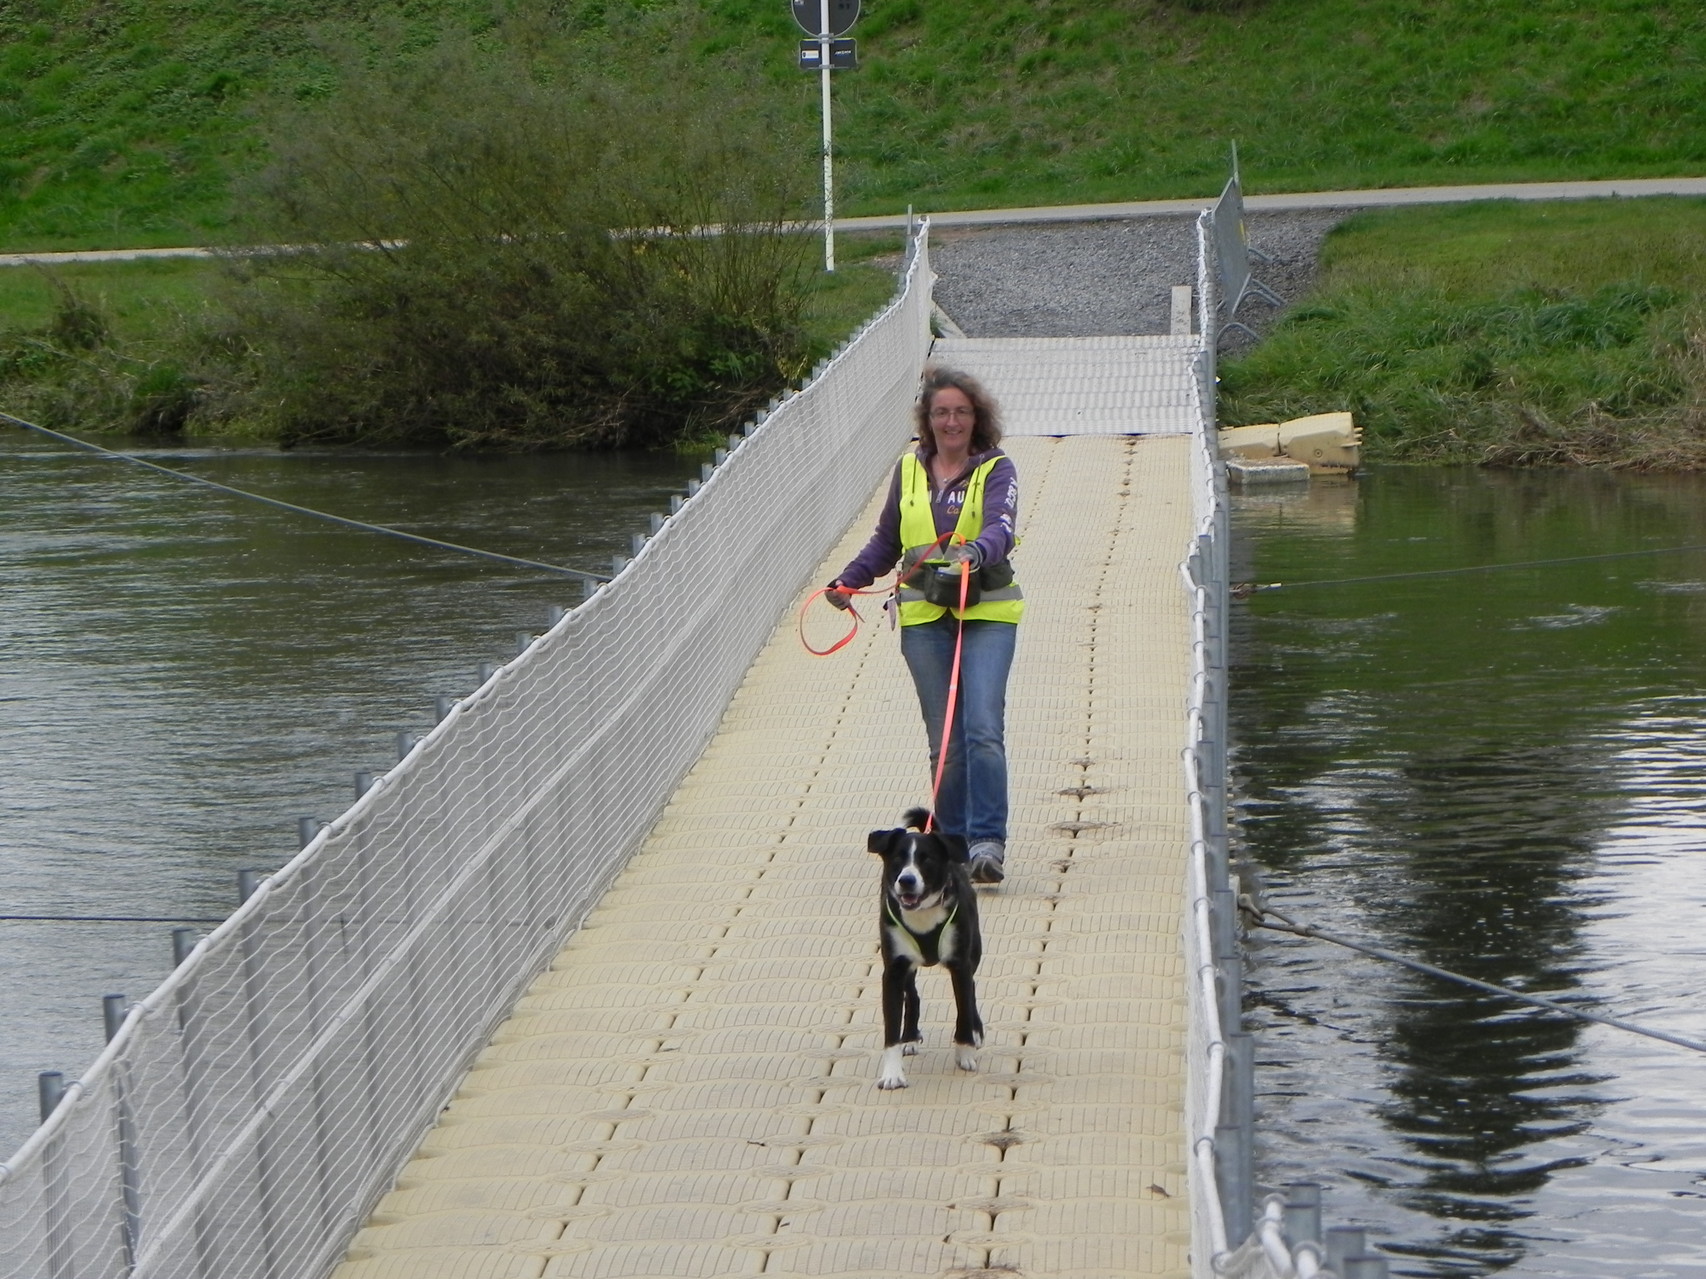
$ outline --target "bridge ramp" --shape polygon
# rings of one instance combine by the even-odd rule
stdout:
[[[1006,884],[980,895],[987,946],[978,987],[988,1035],[977,1074],[953,1067],[951,993],[940,969],[920,974],[926,1041],[901,1092],[874,1088],[880,1041],[877,864],[864,840],[929,795],[926,741],[894,633],[874,623],[832,658],[807,656],[788,617],[752,668],[714,739],[620,879],[504,1023],[337,1271],[339,1279],[535,1279],[766,1275],[1108,1278],[1187,1275],[1189,1223],[1183,1123],[1185,992],[1179,936],[1187,831],[1180,759],[1190,640],[1177,567],[1191,535],[1187,438],[1102,436],[1010,440],[1021,479],[1024,542],[1016,561],[1030,602],[1009,691],[1013,818]],[[860,546],[875,518],[876,500],[818,574],[826,581]]]

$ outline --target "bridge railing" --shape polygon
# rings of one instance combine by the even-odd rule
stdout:
[[[1215,285],[1227,231],[1216,227],[1217,205],[1198,218],[1197,305],[1197,408],[1191,478],[1196,535],[1181,569],[1192,600],[1193,672],[1185,766],[1192,836],[1187,880],[1184,933],[1190,1014],[1186,1100],[1193,1216],[1192,1279],[1351,1279],[1386,1279],[1386,1260],[1364,1254],[1364,1231],[1354,1228],[1322,1230],[1320,1187],[1304,1182],[1258,1198],[1254,1169],[1255,1110],[1253,1038],[1242,1028],[1243,960],[1239,915],[1240,880],[1231,865],[1228,834],[1228,648],[1230,511],[1225,470],[1219,461],[1216,416],[1216,344],[1223,320]]]
[[[107,1049],[0,1173],[0,1279],[313,1279],[330,1271],[506,1011],[597,901],[702,749],[759,648],[907,441],[919,373],[928,351],[932,276],[922,227],[896,299],[822,367],[809,384],[754,420],[621,572],[456,707],[411,753],[209,935],[159,989],[133,1007]]]

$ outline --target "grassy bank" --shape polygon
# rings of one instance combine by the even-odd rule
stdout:
[[[1706,201],[1670,199],[1521,205],[1497,203],[1359,214],[1328,236],[1315,289],[1246,357],[1222,366],[1221,421],[1228,426],[1349,408],[1363,426],[1369,460],[1527,465],[1576,464],[1685,468],[1706,467]]]
[[[957,4],[879,0],[855,28],[862,66],[834,81],[844,209],[850,213],[1212,194],[1223,179],[1228,141],[1239,141],[1249,190],[1270,191],[1471,181],[1671,175],[1706,171],[1706,11],[1696,5],[1609,0],[970,0]],[[218,240],[229,233],[231,183],[262,161],[250,115],[272,100],[311,101],[329,91],[331,70],[322,45],[371,45],[374,30],[401,30],[404,50],[450,28],[495,40],[505,25],[540,13],[573,27],[621,24],[620,0],[248,0],[17,0],[0,10],[0,247],[120,246]],[[817,134],[816,81],[793,68],[797,32],[781,0],[646,0],[645,10],[676,8],[697,33],[692,56],[725,64],[785,108],[799,165],[811,170]]]

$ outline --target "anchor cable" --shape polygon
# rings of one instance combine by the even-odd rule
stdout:
[[[225,919],[166,916],[127,916],[32,914],[0,914],[0,922],[61,922],[202,924],[215,925],[224,923]]]
[[[488,551],[332,514],[239,489],[201,476],[159,465],[133,455],[105,448],[0,411],[0,419],[101,456],[132,463],[165,475],[203,485],[229,494],[293,513],[444,550],[601,583],[609,581],[608,575]]]
[[[1318,939],[1426,974],[1506,997],[1584,1021],[1604,1025],[1706,1054],[1706,1044],[1618,1019],[1584,1011],[1559,1002],[1470,977],[1297,922],[1270,908],[1255,908],[1246,902],[1240,907],[1248,914],[1255,915],[1254,926],[1308,938]],[[1282,922],[1269,922],[1269,916]]]

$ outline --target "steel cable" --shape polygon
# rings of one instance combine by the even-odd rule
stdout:
[[[129,454],[105,448],[0,411],[0,419],[101,456],[132,463],[171,477],[197,483],[239,497],[290,512],[439,549],[601,583],[611,580],[608,575],[488,551],[332,514],[239,489],[200,476],[166,467]]]
[[[1706,1044],[1618,1019],[1584,1011],[1545,997],[1533,995],[1464,975],[1327,932],[1309,925],[1301,924],[1270,908],[1261,910],[1255,926],[1298,936],[1318,939],[1430,975],[1499,995],[1585,1021],[1603,1025],[1704,1053]],[[1257,910],[1245,902],[1246,912]],[[1270,916],[1283,922],[1268,922]]]

